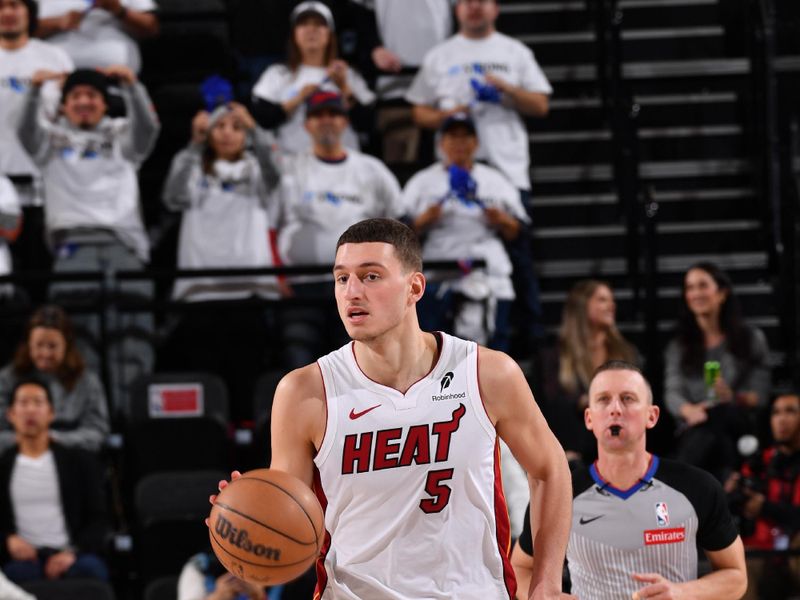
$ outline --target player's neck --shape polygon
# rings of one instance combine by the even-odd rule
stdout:
[[[630,488],[638,482],[646,473],[651,463],[651,455],[643,449],[613,453],[600,449],[598,454],[597,469],[601,477],[615,488],[625,490]]]
[[[405,328],[368,341],[356,341],[355,346],[355,356],[361,370],[372,380],[404,393],[415,383],[429,373],[438,358],[437,342],[433,334],[422,332],[418,326]]]

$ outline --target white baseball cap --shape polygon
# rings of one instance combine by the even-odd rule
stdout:
[[[291,14],[290,20],[293,26],[301,15],[311,12],[320,15],[325,21],[327,25],[332,31],[335,30],[335,26],[333,16],[329,8],[324,3],[312,0],[302,2],[295,7]]]

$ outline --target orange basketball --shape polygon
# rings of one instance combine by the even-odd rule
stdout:
[[[209,516],[209,532],[212,548],[221,562],[231,573],[244,580],[261,585],[276,585],[290,581],[305,572],[317,557],[324,539],[324,513],[312,490],[297,478],[285,472],[268,469],[258,469],[244,473],[242,477],[233,481],[219,493]]]

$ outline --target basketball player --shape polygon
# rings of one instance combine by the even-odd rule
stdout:
[[[645,451],[646,431],[656,425],[660,407],[653,405],[650,386],[636,366],[622,361],[610,361],[598,368],[589,386],[589,405],[585,412],[585,425],[597,437],[598,459],[590,468],[574,474],[573,519],[567,554],[573,593],[582,599],[618,599],[622,598],[667,600],[676,598],[709,599],[740,599],[747,587],[743,546],[731,517],[722,488],[709,473],[688,465],[661,459]],[[521,585],[529,578],[533,562],[530,532],[524,529],[511,557]],[[713,569],[710,574],[697,578],[697,544],[705,551]]]
[[[417,322],[416,305],[425,290],[419,243],[413,231],[396,220],[368,219],[351,226],[338,240],[333,276],[339,314],[353,342],[305,367],[289,373],[277,387],[272,412],[272,468],[290,472],[315,489],[325,511],[326,538],[317,567],[317,599],[514,599],[516,584],[508,556],[509,524],[500,479],[498,436],[506,442],[530,478],[536,556],[529,598],[562,598],[561,574],[570,521],[570,477],[564,454],[542,417],[519,366],[509,356],[442,333],[423,333]]]

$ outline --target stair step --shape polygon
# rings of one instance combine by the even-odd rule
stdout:
[[[659,257],[657,262],[659,277],[671,274],[682,277],[689,265],[702,261],[708,261],[716,264],[736,280],[736,275],[743,271],[755,272],[761,276],[768,265],[768,258],[765,252],[734,252],[730,253],[704,252],[687,255],[677,254]],[[627,277],[628,273],[627,264],[624,258],[616,257],[612,258],[595,257],[575,259],[551,259],[543,258],[536,261],[536,267],[543,280],[553,282],[563,278],[598,277],[602,278]]]
[[[656,222],[664,223],[723,220],[745,220],[752,215],[755,204],[754,194],[748,189],[714,189],[710,190],[655,191],[653,197],[659,207]],[[574,225],[585,225],[609,223],[620,223],[622,216],[616,193],[540,197],[534,194],[533,199],[534,215],[534,228],[541,229]]]
[[[701,176],[736,175],[750,172],[750,163],[745,160],[710,160],[644,162],[640,163],[640,175],[644,180],[651,179],[662,179]],[[537,182],[566,182],[584,179],[599,181],[612,181],[612,167],[607,164],[573,164],[567,165],[539,167],[534,166],[532,170],[532,181]]]

